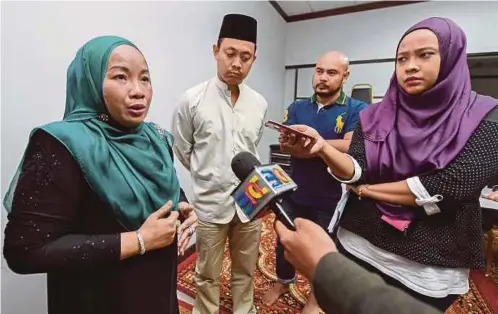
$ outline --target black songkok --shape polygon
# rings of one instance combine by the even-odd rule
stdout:
[[[249,16],[238,14],[229,14],[225,15],[220,30],[218,39],[226,38],[230,38],[252,42],[252,43],[256,44],[257,36],[257,21],[253,18]]]

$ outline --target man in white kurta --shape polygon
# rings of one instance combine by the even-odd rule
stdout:
[[[220,294],[220,282],[225,244],[228,237],[231,262],[231,288],[233,303],[233,312],[239,314],[256,313],[253,300],[253,275],[257,262],[260,240],[261,224],[259,220],[247,222],[242,212],[237,209],[230,194],[240,182],[231,169],[232,158],[239,152],[249,151],[258,157],[257,146],[261,138],[268,104],[265,99],[258,93],[243,83],[255,59],[256,43],[256,20],[245,15],[231,14],[224,17],[218,41],[213,47],[218,70],[215,77],[191,88],[182,95],[173,118],[172,128],[175,139],[174,150],[179,160],[191,173],[193,193],[193,202],[199,221],[196,238],[197,261],[195,278],[197,292],[193,313],[211,314],[219,312]]]

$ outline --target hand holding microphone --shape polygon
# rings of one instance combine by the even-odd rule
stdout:
[[[295,221],[296,231],[290,230],[277,220],[275,225],[275,229],[285,250],[284,253],[285,259],[289,261],[294,267],[308,279],[311,281],[318,264],[322,257],[331,252],[337,252],[337,249],[333,241],[327,233],[317,224],[307,219],[297,218]]]

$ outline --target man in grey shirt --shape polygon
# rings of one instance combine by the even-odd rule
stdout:
[[[259,249],[261,226],[261,220],[249,221],[235,204],[231,194],[240,182],[231,170],[231,160],[238,152],[247,151],[258,157],[257,146],[261,138],[268,104],[262,96],[243,82],[248,74],[255,59],[257,22],[250,16],[231,14],[224,17],[218,41],[213,47],[218,70],[216,76],[187,90],[182,96],[173,118],[172,132],[175,138],[174,150],[178,160],[191,172],[193,195],[192,202],[199,220],[196,237],[197,262],[195,276],[197,291],[193,313],[218,313],[220,300],[220,281],[225,244],[228,238],[231,261],[231,288],[234,313],[241,314],[256,313],[253,300],[254,283],[253,274],[256,266]]]

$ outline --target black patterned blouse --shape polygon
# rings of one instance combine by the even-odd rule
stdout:
[[[484,267],[481,215],[479,200],[480,192],[498,173],[498,110],[495,109],[480,125],[457,157],[444,169],[418,177],[430,195],[442,195],[444,199],[437,204],[442,212],[428,216],[422,207],[417,207],[417,217],[411,224],[406,234],[398,230],[381,220],[381,214],[372,200],[365,198],[360,199],[352,192],[338,226],[364,238],[377,247],[416,262],[433,266],[449,268],[480,268]],[[360,122],[354,133],[348,154],[355,158],[361,168],[365,170],[365,149],[362,129]],[[366,182],[363,170],[360,180],[354,184],[372,183]]]
[[[4,255],[9,266],[14,272],[22,274],[47,273],[48,299],[48,314],[171,314],[178,313],[177,292],[177,245],[176,241],[167,247],[120,261],[120,233],[126,231],[113,216],[111,208],[100,200],[87,184],[78,165],[62,144],[43,130],[38,130],[30,140],[14,197],[12,211],[9,215],[5,233]],[[182,199],[187,200],[182,191]]]

